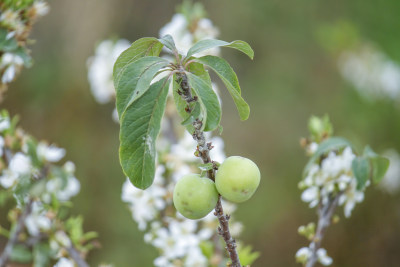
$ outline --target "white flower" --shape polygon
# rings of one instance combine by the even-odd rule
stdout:
[[[123,186],[122,191],[122,199],[124,202],[128,202],[133,218],[138,224],[140,230],[145,230],[148,222],[154,219],[160,210],[164,209],[166,204],[163,198],[164,198],[167,193],[166,189],[164,188],[162,175],[165,169],[161,164],[156,169],[155,178],[152,186],[145,190],[138,189],[133,186],[128,179],[126,181]]]
[[[43,16],[47,14],[48,13],[50,8],[49,7],[47,3],[43,1],[35,1],[32,8],[34,8],[36,12],[39,16]]]
[[[394,99],[398,99],[400,96],[400,66],[388,58],[384,53],[369,45],[364,44],[357,50],[343,52],[339,60],[339,69],[343,77],[351,83],[359,92],[363,96],[371,100],[383,98]]]
[[[74,261],[70,259],[63,257],[58,260],[58,262],[52,267],[75,267]]]
[[[60,177],[56,177],[52,179],[47,182],[46,187],[48,193],[55,194],[58,200],[62,202],[70,200],[70,198],[78,194],[80,190],[80,183],[78,179],[72,176],[67,178],[66,185],[64,180]],[[45,199],[47,203],[50,200],[47,196]]]
[[[55,240],[56,241],[63,247],[67,248],[71,246],[71,241],[67,234],[65,232],[61,231],[57,231],[54,236]]]
[[[319,248],[316,253],[318,258],[318,260],[322,265],[327,266],[331,265],[333,261],[332,258],[327,255],[327,251],[325,249],[321,248]]]
[[[25,221],[25,224],[29,233],[33,236],[37,236],[42,231],[46,231],[50,229],[52,224],[50,219],[46,215],[46,211],[43,207],[42,203],[38,202],[34,202],[32,206],[32,211],[30,215],[28,215]]]
[[[91,90],[97,102],[101,103],[105,103],[109,102],[113,99],[115,95],[115,91],[113,83],[113,66],[119,55],[130,46],[130,42],[123,39],[121,39],[116,42],[110,40],[106,40],[100,43],[97,47],[94,56],[88,60],[88,79],[90,84]]]
[[[297,261],[301,263],[305,263],[311,257],[312,253],[311,249],[308,247],[302,247],[297,251],[295,256]]]
[[[65,155],[66,153],[65,149],[61,148],[59,148],[53,145],[49,146],[44,142],[40,142],[37,147],[37,153],[38,157],[42,160],[45,160],[49,162],[57,162],[62,159]]]
[[[175,267],[175,264],[171,263],[169,259],[167,257],[163,256],[160,256],[156,258],[153,263],[154,263],[154,266],[159,267]]]
[[[172,36],[179,53],[186,54],[189,49],[193,43],[193,37],[188,30],[188,23],[184,15],[178,13],[173,16],[171,22],[167,23],[164,27],[161,28],[159,34],[161,38],[168,34]]]
[[[2,117],[0,114],[0,132],[4,132],[2,131],[9,129],[10,127],[10,119],[7,117]]]
[[[18,180],[18,176],[16,173],[12,172],[9,170],[4,170],[2,175],[0,177],[0,184],[6,189],[11,187],[16,184],[17,180]]]
[[[17,152],[12,158],[10,162],[9,167],[10,171],[19,175],[22,175],[30,173],[32,167],[30,158],[24,154],[20,152]]]
[[[185,265],[183,266],[190,267],[207,267],[208,265],[207,259],[202,253],[200,248],[196,246],[197,247],[191,247],[188,251],[187,256],[186,254]]]

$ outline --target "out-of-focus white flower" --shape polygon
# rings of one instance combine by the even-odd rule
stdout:
[[[24,62],[22,57],[18,55],[8,52],[2,55],[0,63],[0,69],[4,68],[3,77],[2,75],[1,82],[4,83],[9,83],[14,80],[15,76],[17,73],[20,67],[22,67]]]
[[[218,30],[212,23],[210,19],[204,18],[198,20],[197,24],[189,29],[189,23],[186,17],[182,14],[178,13],[173,16],[171,21],[161,28],[159,35],[162,37],[168,34],[172,36],[175,42],[177,48],[180,53],[186,55],[191,46],[192,46],[197,42],[201,40],[208,39],[212,39],[216,38],[219,34]],[[219,49],[210,49],[204,52],[196,54],[196,56],[209,55],[219,55]]]
[[[50,8],[49,7],[47,3],[43,1],[35,1],[33,4],[32,8],[34,9],[37,15],[42,16],[46,15],[49,11]]]
[[[390,163],[389,167],[384,177],[380,183],[379,184],[380,188],[387,192],[391,194],[396,194],[400,189],[400,155],[397,151],[393,149],[390,149],[383,152],[383,156],[387,157],[389,159]]]
[[[61,257],[53,267],[75,267],[74,261],[73,260],[68,258],[62,257],[62,259]]]
[[[147,223],[154,219],[158,212],[164,208],[166,204],[163,198],[164,198],[167,193],[166,189],[164,187],[162,175],[165,170],[164,166],[160,165],[156,169],[155,178],[152,186],[145,190],[138,189],[132,185],[128,179],[126,181],[123,186],[122,193],[122,200],[128,203],[134,220],[138,223],[140,230],[145,230]]]
[[[302,247],[297,251],[295,256],[297,261],[301,263],[305,263],[311,257],[312,253],[311,249],[308,247]]]
[[[187,253],[187,254],[185,261],[185,265],[183,266],[192,267],[203,267],[208,266],[207,262],[207,258],[202,254],[201,249],[197,246],[195,247],[190,247],[190,248]]]
[[[25,221],[25,224],[30,235],[35,236],[39,235],[41,231],[46,231],[50,229],[51,227],[51,220],[46,215],[46,211],[43,207],[42,203],[35,201],[32,205],[32,211],[27,217]]]
[[[20,18],[19,13],[10,9],[7,9],[0,14],[0,21],[4,24],[13,29],[18,34],[22,33],[25,28],[25,24],[24,23]]]
[[[66,172],[70,174],[73,174],[75,171],[75,164],[73,162],[69,161],[67,161],[64,165],[63,167]]]
[[[37,154],[39,158],[39,159],[48,161],[49,162],[57,162],[62,159],[65,155],[66,153],[65,149],[61,148],[59,148],[53,145],[49,146],[44,142],[40,142],[37,147]]]
[[[0,156],[1,158],[3,154],[4,144],[5,144],[4,139],[1,135],[0,137]]]
[[[10,171],[19,175],[23,175],[31,173],[30,172],[32,167],[31,163],[31,159],[26,155],[20,152],[17,152],[12,158],[9,165],[9,169]]]
[[[2,186],[7,189],[15,185],[18,179],[18,175],[16,173],[12,172],[9,170],[4,170],[2,175],[0,177],[0,182],[1,186]]]
[[[351,83],[359,92],[363,96],[371,100],[383,98],[395,99],[399,99],[400,95],[400,66],[388,58],[384,53],[373,47],[368,45],[364,45],[358,51],[347,51],[343,52],[339,60],[339,68],[343,77]]]
[[[119,55],[130,46],[130,42],[123,39],[121,39],[115,42],[110,40],[103,41],[96,47],[95,55],[88,60],[88,79],[90,84],[91,90],[97,102],[101,103],[105,103],[109,102],[114,98],[115,94],[115,90],[113,84],[113,66]]]
[[[56,241],[63,247],[67,248],[71,246],[71,241],[67,234],[65,232],[61,231],[57,231],[54,236],[55,241]]]
[[[2,117],[0,114],[0,132],[4,132],[2,131],[9,129],[10,125],[10,121],[8,117]]]
[[[322,265],[327,266],[331,265],[333,261],[332,258],[327,255],[327,251],[323,248],[319,248],[316,253],[318,258],[318,260]]]
[[[69,201],[71,197],[72,197],[78,194],[80,190],[80,183],[78,179],[72,176],[67,178],[67,181],[65,181],[60,177],[56,177],[48,181],[46,185],[47,192],[51,194],[55,194],[55,195],[59,201]],[[43,199],[47,202],[48,202],[52,199],[50,197],[46,197]]]

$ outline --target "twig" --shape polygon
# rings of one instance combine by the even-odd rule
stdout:
[[[218,228],[218,232],[222,237],[226,244],[226,249],[232,262],[230,266],[233,267],[242,267],[240,263],[239,257],[236,248],[236,241],[232,237],[230,233],[229,226],[229,222],[230,216],[223,213],[223,208],[221,202],[221,196],[219,195],[214,214],[218,218],[220,226]],[[197,148],[198,156],[202,159],[203,163],[213,163],[210,156],[210,151],[212,148],[211,143],[207,143],[205,138],[204,133],[201,129],[203,124],[197,117],[192,124],[194,128],[193,138],[197,143]],[[188,103],[188,107],[191,102],[198,101],[196,96],[193,97],[191,93],[191,89],[188,83],[187,77],[182,68],[181,70],[177,73],[178,79],[178,84],[180,84],[182,98]],[[215,182],[215,170],[214,168],[207,171],[207,177]],[[190,111],[187,109],[189,113]]]
[[[318,260],[317,252],[320,247],[321,249],[321,244],[327,229],[330,226],[334,212],[338,204],[339,199],[342,193],[338,193],[335,197],[330,198],[327,204],[325,205],[320,204],[318,208],[318,223],[316,232],[314,237],[309,247],[310,247],[312,253],[305,266],[308,267],[313,267]]]
[[[17,223],[14,229],[10,234],[10,237],[2,254],[0,257],[0,267],[4,267],[6,264],[11,254],[14,247],[18,240],[18,237],[24,228],[24,225],[26,218],[32,211],[33,200],[30,200],[27,204],[23,212],[18,219]]]
[[[77,249],[72,245],[66,249],[71,257],[79,267],[89,267],[89,265],[83,258]]]

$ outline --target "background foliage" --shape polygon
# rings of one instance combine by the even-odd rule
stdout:
[[[227,155],[240,155],[251,158],[259,165],[262,175],[259,191],[250,201],[240,205],[236,213],[237,218],[247,227],[241,238],[262,253],[254,266],[296,266],[293,255],[305,241],[297,233],[298,226],[315,218],[315,214],[300,199],[300,192],[297,187],[306,158],[299,144],[299,137],[307,135],[307,120],[310,115],[329,114],[337,135],[346,137],[356,144],[370,144],[378,153],[390,147],[400,150],[400,113],[398,101],[388,100],[369,101],[364,98],[347,82],[341,77],[337,67],[337,57],[326,49],[319,33],[323,26],[334,24],[339,20],[347,20],[358,32],[358,38],[369,41],[400,65],[400,40],[398,36],[400,4],[397,0],[378,2],[370,0],[337,1],[331,2],[312,0],[301,3],[297,1],[255,0],[249,1],[229,0],[213,1],[203,1],[210,17],[220,30],[222,40],[247,40],[256,52],[254,62],[234,51],[224,50],[223,54],[238,73],[245,98],[251,107],[250,119],[245,122],[238,122],[236,108],[225,91],[223,95],[223,131]],[[106,0],[100,3],[94,0],[51,1],[51,12],[37,23],[32,36],[37,42],[32,46],[35,68],[24,70],[17,82],[11,84],[2,108],[21,115],[21,126],[35,136],[58,142],[61,147],[67,148],[68,158],[76,163],[82,191],[73,201],[76,213],[82,213],[85,218],[84,227],[99,232],[102,249],[92,253],[88,260],[92,263],[111,262],[118,266],[129,266],[132,261],[138,266],[149,266],[156,254],[149,245],[144,245],[143,238],[120,199],[122,182],[126,181],[118,163],[118,127],[111,119],[112,106],[99,106],[92,97],[87,80],[86,60],[93,52],[95,42],[116,34],[132,41],[144,36],[157,36],[159,28],[171,19],[177,1],[156,1]],[[356,207],[351,218],[329,228],[324,245],[335,260],[335,266],[394,266],[400,262],[400,194],[390,195],[374,187],[369,187],[364,202]],[[1,223],[6,223],[3,211],[0,215]],[[335,43],[328,38],[325,42]]]

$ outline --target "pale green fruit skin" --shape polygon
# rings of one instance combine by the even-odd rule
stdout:
[[[260,173],[259,169],[255,163],[249,159],[243,157],[237,156],[231,156],[226,159],[220,166],[216,175],[215,184],[218,191],[224,198],[232,202],[239,203],[243,202],[249,199],[254,193],[259,185],[260,181]]]
[[[214,208],[218,200],[218,193],[216,189],[215,185],[213,181],[207,178],[201,176],[197,174],[188,174],[183,177],[179,180],[175,186],[173,196],[173,202],[176,209],[185,217],[191,219],[198,219],[202,218],[211,212]]]

